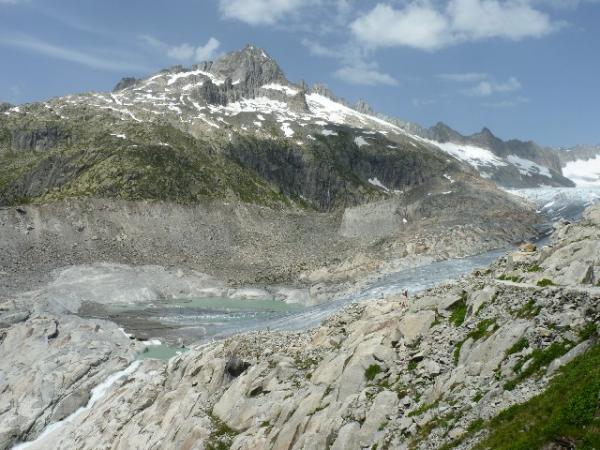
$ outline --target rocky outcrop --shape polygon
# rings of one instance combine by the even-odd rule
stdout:
[[[137,80],[133,77],[124,77],[117,83],[113,89],[113,92],[117,92],[134,86],[136,84]]]
[[[28,440],[39,434],[49,425],[65,418],[87,403],[90,398],[90,391],[113,373],[127,366],[143,346],[133,343],[115,324],[106,321],[82,319],[74,316],[39,313],[30,314],[16,308],[0,315],[4,330],[0,329],[0,435],[0,449],[9,449],[15,442]]]
[[[528,400],[545,389],[557,368],[596,345],[600,318],[600,288],[571,284],[560,287],[538,286],[502,277],[512,266],[509,258],[502,258],[485,270],[477,270],[472,276],[411,297],[407,308],[404,298],[394,297],[350,306],[308,333],[250,333],[198,348],[171,360],[163,370],[154,363],[145,363],[90,411],[42,444],[60,448],[125,448],[146,448],[160,445],[167,448],[215,447],[219,445],[233,449],[380,448],[436,448],[457,439],[465,449],[475,445],[484,435],[473,431],[507,407]],[[573,225],[567,235],[593,231],[588,243],[600,240],[600,207],[587,212],[585,223]],[[557,230],[553,244],[538,251],[549,256],[563,248],[564,230]]]

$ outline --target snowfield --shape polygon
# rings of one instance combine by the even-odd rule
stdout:
[[[600,187],[600,154],[593,159],[587,160],[577,160],[568,162],[563,168],[563,175],[573,180],[578,187]]]

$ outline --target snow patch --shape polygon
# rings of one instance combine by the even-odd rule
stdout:
[[[424,141],[436,146],[442,150],[458,159],[467,163],[476,168],[485,167],[496,167],[507,166],[507,163],[492,153],[490,150],[470,145],[462,145],[449,142],[445,143],[441,143],[433,140],[423,139]]]
[[[294,135],[294,130],[290,128],[290,123],[286,122],[282,124],[281,128],[284,133],[284,134],[286,137],[290,137]]]
[[[361,136],[359,136],[354,139],[355,144],[359,147],[365,146],[370,144],[365,140],[365,138]]]
[[[595,158],[587,160],[581,160],[583,159],[568,162],[563,168],[563,175],[573,181],[577,187],[600,187],[600,155],[597,155]]]
[[[368,181],[371,185],[378,187],[382,189],[386,192],[389,192],[389,189],[379,181],[377,177],[372,177],[374,178],[369,178]]]
[[[443,174],[443,177],[448,180],[451,184],[455,183],[455,181],[451,176],[447,174]]]
[[[293,96],[297,95],[299,91],[298,90],[291,87],[275,83],[272,83],[261,86],[263,89],[280,91],[285,93],[288,96]]]
[[[323,129],[320,133],[326,136],[337,136],[338,134],[338,133],[332,130],[327,129]]]
[[[516,166],[521,174],[526,176],[539,175],[545,176],[551,178],[552,176],[548,168],[547,168],[527,159],[522,158],[516,155],[508,155],[506,159],[512,164]]]

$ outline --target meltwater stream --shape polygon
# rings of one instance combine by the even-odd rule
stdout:
[[[480,255],[431,263],[420,267],[412,268],[389,274],[371,283],[360,292],[347,295],[322,304],[307,307],[292,305],[273,299],[251,300],[217,298],[159,301],[138,308],[111,312],[108,317],[139,338],[147,339],[156,338],[173,346],[195,344],[225,337],[242,332],[261,330],[302,330],[318,326],[322,321],[350,303],[377,299],[407,289],[411,295],[415,293],[434,286],[448,280],[456,279],[478,268],[484,267],[504,253],[505,249],[488,252]],[[150,357],[173,356],[176,352],[165,347],[151,350]]]
[[[300,330],[314,327],[349,303],[379,298],[383,295],[395,294],[407,289],[411,295],[415,293],[469,273],[476,268],[484,267],[509,249],[502,249],[475,256],[438,262],[389,274],[365,287],[361,292],[350,294],[326,303],[310,307],[293,306],[273,299],[247,300],[220,298],[157,302],[141,309],[114,312],[110,318],[138,337],[147,339],[158,338],[171,345],[205,342],[243,332],[257,330]],[[524,189],[511,192],[527,199],[536,205],[538,212],[553,221],[563,217],[575,221],[587,206],[600,201],[600,187],[590,188],[546,188]],[[166,351],[166,355],[175,353]]]

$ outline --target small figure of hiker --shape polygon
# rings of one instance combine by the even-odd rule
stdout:
[[[403,299],[403,303],[407,306],[408,306],[408,290],[406,289],[405,288],[402,292]]]

